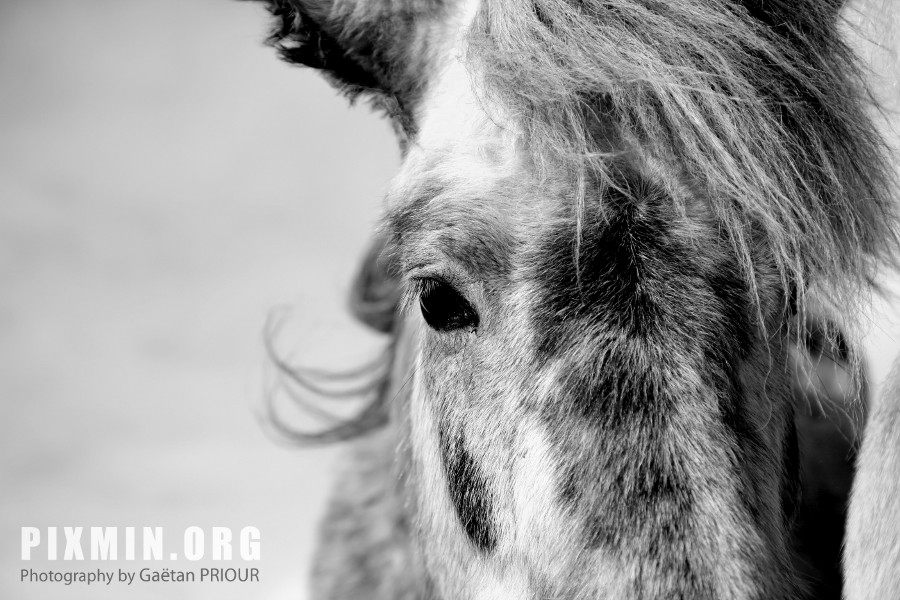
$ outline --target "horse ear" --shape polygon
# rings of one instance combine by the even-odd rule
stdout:
[[[436,17],[443,3],[437,0],[262,0],[275,20],[269,41],[286,61],[319,70],[352,100],[364,94],[389,115],[404,133],[409,134],[414,129],[413,112],[424,85],[425,63],[429,40],[422,25]]]

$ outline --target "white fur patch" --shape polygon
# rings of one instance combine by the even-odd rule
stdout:
[[[415,181],[424,169],[430,166],[429,159],[438,156],[440,173],[456,179],[465,174],[462,186],[475,191],[487,189],[486,184],[509,172],[516,161],[516,143],[517,135],[512,121],[499,106],[487,107],[478,87],[479,74],[471,71],[466,61],[466,38],[481,4],[481,0],[467,0],[461,6],[454,25],[442,24],[441,32],[446,36],[442,50],[435,51],[435,56],[441,56],[430,77],[425,99],[422,103],[423,111],[418,117],[418,134],[393,185],[394,190],[402,190],[407,182]]]
[[[475,600],[532,600],[535,596],[527,584],[527,576],[518,569],[512,569],[501,575],[488,575],[481,577],[474,596]]]
[[[520,434],[516,445],[519,455],[515,464],[513,488],[513,507],[517,539],[531,541],[536,530],[547,528],[556,510],[555,499],[558,494],[558,487],[555,464],[545,433],[534,423],[526,422],[520,430]]]

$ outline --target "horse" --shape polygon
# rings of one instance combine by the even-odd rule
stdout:
[[[385,213],[353,288],[353,312],[389,339],[384,358],[353,374],[367,400],[358,414],[319,431],[290,433],[306,443],[349,441],[313,570],[313,596],[322,599],[659,599],[840,598],[886,598],[900,595],[897,392],[889,391],[866,418],[866,388],[856,344],[857,316],[880,273],[897,268],[898,220],[890,155],[871,115],[874,102],[864,66],[848,41],[841,0],[263,0],[274,19],[270,43],[289,62],[317,69],[349,99],[366,98],[394,127],[404,160],[387,193]],[[328,375],[285,367],[287,374],[308,390],[321,392]],[[847,515],[859,430],[865,423],[857,486]],[[846,521],[846,573],[839,564]]]

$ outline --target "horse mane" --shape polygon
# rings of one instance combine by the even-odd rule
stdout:
[[[349,307],[351,314],[360,322],[378,333],[388,335],[388,340],[380,354],[356,368],[345,371],[326,371],[290,364],[276,348],[276,339],[280,329],[277,319],[271,319],[264,335],[265,346],[270,360],[278,370],[279,384],[267,395],[268,423],[286,439],[299,444],[323,444],[353,439],[382,427],[387,423],[396,355],[396,327],[402,290],[393,255],[386,250],[386,239],[379,235],[366,251],[350,290]],[[313,431],[297,430],[283,417],[277,403],[285,397],[304,412],[327,424],[324,428]],[[318,405],[316,399],[350,402],[361,407],[354,415],[348,418],[336,415]]]
[[[867,112],[875,103],[855,54],[839,36],[839,0],[681,0],[672,3],[653,0],[486,0],[470,33],[469,59],[481,77],[486,110],[499,105],[521,127],[538,165],[574,165],[576,179],[616,182],[614,162],[609,161],[608,132],[597,123],[613,123],[621,142],[665,165],[706,202],[730,239],[751,290],[756,290],[753,265],[761,256],[755,246],[762,242],[774,259],[784,286],[802,293],[813,283],[842,304],[873,281],[878,268],[895,268],[898,244],[893,176],[887,148]]]

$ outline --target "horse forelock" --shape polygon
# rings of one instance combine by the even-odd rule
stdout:
[[[791,4],[704,0],[663,3],[640,0],[589,1],[539,0],[527,3],[505,0],[485,0],[468,35],[467,58],[481,85],[477,90],[486,109],[510,115],[539,167],[569,169],[576,180],[613,180],[609,153],[632,149],[665,166],[671,175],[707,203],[728,236],[750,288],[756,290],[754,268],[761,240],[777,264],[783,282],[802,291],[812,282],[818,282],[843,300],[869,283],[877,267],[894,264],[897,241],[891,174],[884,147],[866,112],[870,98],[854,56],[838,36],[836,3],[810,1]]]

